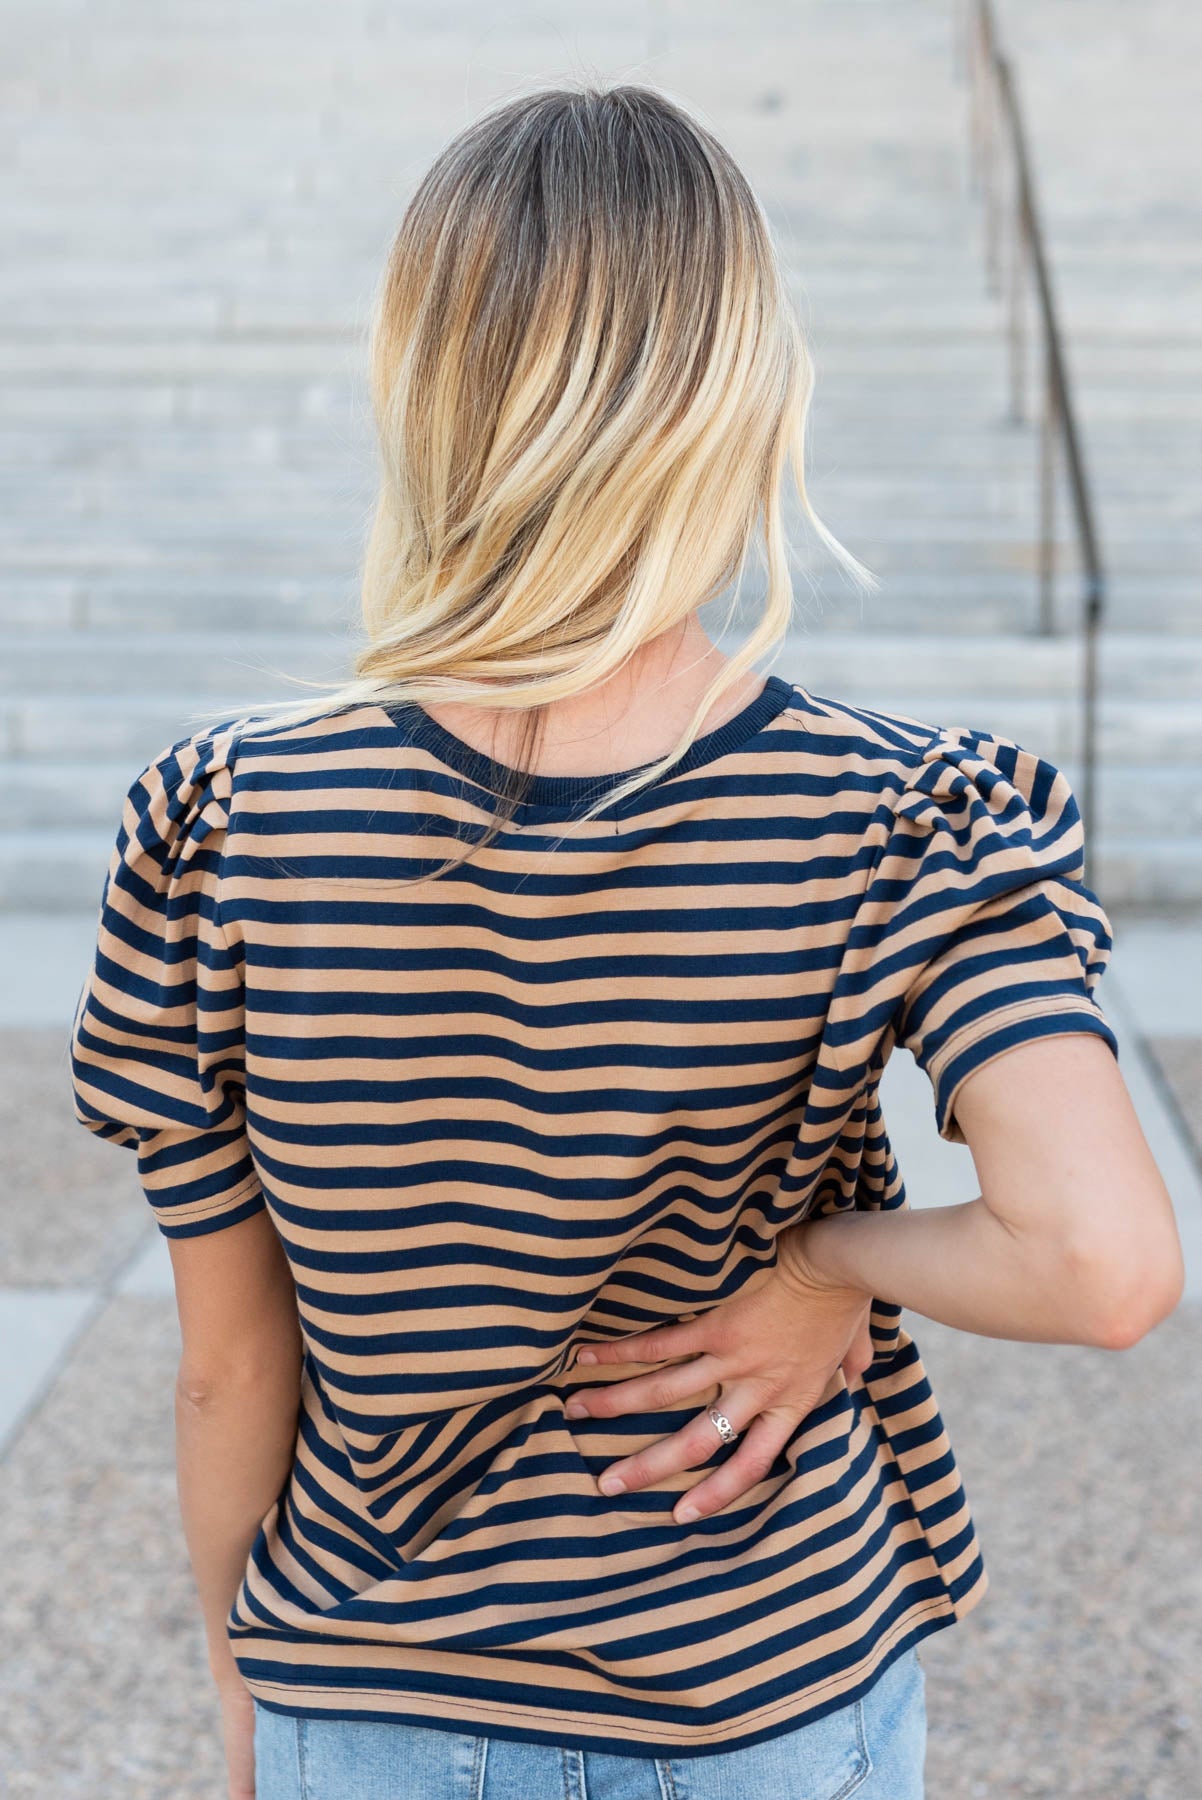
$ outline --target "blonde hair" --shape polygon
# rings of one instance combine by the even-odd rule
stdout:
[[[805,488],[805,434],[814,373],[761,206],[728,151],[679,105],[646,85],[540,89],[490,109],[452,139],[430,166],[404,214],[373,301],[369,375],[380,455],[380,489],[362,575],[362,613],[368,641],[355,658],[353,678],[312,705],[270,701],[260,711],[289,723],[353,705],[451,701],[526,712],[523,777],[541,738],[542,708],[613,676],[641,646],[680,624],[741,574],[762,521],[766,590],[755,628],[710,684],[680,740],[661,758],[605,791],[579,822],[657,779],[684,754],[717,701],[790,627],[793,600],[781,492],[790,466],[805,515],[838,561],[867,589],[879,584],[815,516]],[[513,816],[525,783],[505,795],[480,848]]]

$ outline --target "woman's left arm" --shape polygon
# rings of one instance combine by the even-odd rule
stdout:
[[[292,1465],[299,1409],[302,1345],[294,1283],[277,1233],[266,1210],[236,1225],[207,1233],[169,1239],[182,1341],[175,1391],[176,1453],[180,1512],[206,1631],[209,1663],[222,1704],[231,1794],[253,1794],[253,1705],[234,1661],[225,1626],[259,1525],[281,1493]]]
[[[763,1265],[732,1297],[686,1321],[586,1345],[575,1364],[673,1361],[671,1366],[588,1390],[573,1390],[564,1416],[608,1417],[689,1405],[696,1409],[687,1425],[601,1472],[600,1492],[634,1491],[708,1461],[716,1443],[707,1410],[712,1393],[743,1439],[737,1451],[695,1485],[674,1509],[677,1523],[720,1511],[763,1479],[803,1418],[826,1396],[836,1369],[850,1382],[872,1367],[872,1346],[863,1319],[873,1297],[965,1331],[1004,1339],[1127,1349],[1169,1315],[1180,1300],[1185,1272],[1174,1209],[1112,1052],[1093,1032],[1066,1032],[1018,1043],[971,1071],[955,1097],[955,1110],[983,1187],[983,1195],[958,1205],[837,1212],[801,1220],[778,1233],[776,1262]]]

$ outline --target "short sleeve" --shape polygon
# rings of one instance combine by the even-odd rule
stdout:
[[[161,1230],[168,1238],[196,1235],[235,1224],[265,1207],[246,1135],[244,1113],[244,1007],[241,963],[226,941],[220,910],[222,855],[229,816],[233,727],[221,726],[214,734],[194,734],[160,752],[130,785],[102,893],[95,954],[76,1006],[69,1042],[75,1117],[96,1135],[136,1152],[139,1179]]]
[[[908,777],[893,810],[889,839],[874,870],[863,917],[873,944],[861,990],[867,1011],[877,1009],[894,1041],[907,1046],[932,1083],[938,1133],[949,1142],[966,1142],[954,1114],[957,1095],[968,1075],[1025,1041],[1081,1031],[1101,1037],[1118,1059],[1118,1040],[1098,1001],[1097,989],[1113,949],[1110,922],[1096,894],[1084,884],[1083,825],[1071,786],[1057,765],[1007,739],[954,728],[940,732]]]

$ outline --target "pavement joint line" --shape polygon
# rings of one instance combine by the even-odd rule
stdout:
[[[1141,1060],[1150,1085],[1154,1089],[1172,1127],[1184,1156],[1192,1164],[1197,1177],[1199,1192],[1202,1196],[1202,1144],[1197,1141],[1183,1110],[1177,1093],[1152,1045],[1151,1038],[1160,1035],[1167,1036],[1180,1035],[1166,1032],[1161,1034],[1132,1029],[1131,1036]]]
[[[1105,1009],[1120,1038],[1120,1051],[1128,1051],[1124,1074],[1146,1136],[1172,1200],[1186,1264],[1185,1301],[1202,1301],[1202,1157],[1143,1029],[1114,969],[1107,973]]]
[[[150,1230],[158,1230],[153,1221],[137,1235],[130,1250],[113,1264],[102,1283],[91,1290],[91,1300],[46,1366],[39,1381],[0,1439],[0,1468],[4,1467],[25,1430],[49,1398],[74,1356],[76,1349],[111,1301],[118,1296],[119,1287],[129,1270],[146,1250]],[[38,1290],[31,1287],[0,1289],[0,1293],[27,1293]]]
[[[26,1428],[49,1398],[82,1337],[102,1311],[105,1298],[103,1290],[94,1290],[89,1304],[84,1309],[74,1329],[65,1336],[56,1353],[49,1361],[25,1402],[13,1418],[0,1443],[0,1468],[4,1467]],[[28,1293],[37,1289],[21,1288],[6,1291]]]

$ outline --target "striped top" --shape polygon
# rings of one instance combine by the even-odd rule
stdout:
[[[131,784],[101,899],[97,951],[73,1018],[71,1054],[76,1117],[97,1135],[133,1150],[149,1205],[169,1238],[223,1229],[267,1208],[294,1272],[305,1348],[294,1467],[256,1537],[226,1628],[247,1687],[267,1708],[302,1716],[376,1719],[624,1754],[704,1754],[769,1739],[859,1697],[895,1656],[974,1607],[988,1583],[963,1488],[919,1352],[894,1305],[873,1305],[874,1363],[850,1384],[839,1370],[759,1485],[719,1513],[683,1527],[670,1518],[675,1499],[734,1451],[718,1440],[706,1465],[612,1500],[595,1487],[606,1465],[683,1426],[718,1390],[684,1410],[567,1421],[571,1389],[645,1372],[645,1363],[575,1369],[578,1347],[713,1308],[774,1260],[779,1231],[812,1214],[908,1204],[877,1091],[890,1050],[904,1044],[928,1075],[940,1135],[957,1142],[956,1091],[971,1071],[1029,1038],[1087,1030],[1119,1049],[1094,993],[1111,951],[1109,920],[1083,879],[1081,817],[1062,771],[1007,738],[857,707],[769,676],[759,694],[648,787],[581,826],[577,815],[617,777],[537,776],[512,825],[463,868],[431,880],[454,838],[483,835],[499,768],[415,706],[366,704],[293,727],[244,716],[165,748]]]

